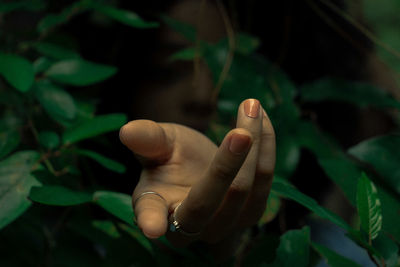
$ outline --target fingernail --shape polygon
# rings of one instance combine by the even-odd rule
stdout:
[[[233,134],[230,140],[229,149],[232,153],[237,154],[241,154],[245,152],[249,148],[250,142],[250,137],[245,135],[239,134]]]
[[[249,99],[244,102],[244,108],[245,114],[249,117],[253,118],[257,118],[259,114],[260,106],[260,102],[256,99]]]

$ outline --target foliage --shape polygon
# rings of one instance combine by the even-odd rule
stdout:
[[[195,255],[191,251],[173,248],[163,237],[156,243],[145,238],[135,224],[130,195],[106,190],[95,182],[84,182],[84,167],[81,163],[87,158],[115,173],[125,173],[126,166],[84,145],[86,140],[100,140],[103,134],[117,131],[127,120],[126,114],[96,114],[93,102],[82,100],[76,92],[106,80],[117,73],[116,67],[88,60],[76,50],[46,40],[46,36],[68,22],[72,17],[85,12],[97,12],[111,20],[131,27],[144,29],[158,27],[160,23],[146,21],[132,11],[121,9],[103,1],[83,0],[66,7],[56,14],[46,14],[37,24],[34,42],[17,41],[14,45],[0,46],[0,166],[0,229],[1,249],[0,265],[113,266],[139,265],[184,266],[189,262],[197,261],[201,264],[214,264],[205,255]],[[399,109],[400,102],[373,85],[332,78],[326,78],[298,87],[277,67],[256,52],[260,43],[258,39],[243,33],[235,35],[235,49],[232,63],[219,91],[218,116],[210,125],[209,136],[218,143],[230,127],[239,104],[245,98],[257,98],[267,110],[276,130],[278,151],[276,173],[266,211],[259,223],[260,228],[276,217],[284,201],[295,201],[316,215],[342,228],[355,243],[367,251],[373,261],[382,266],[395,266],[399,263],[398,250],[400,235],[399,135],[393,134],[365,140],[345,152],[333,138],[319,129],[315,122],[303,116],[303,105],[328,101],[344,102],[360,109],[373,107],[385,110],[389,108]],[[312,241],[309,226],[297,230],[290,230],[280,236],[263,231],[243,260],[245,266],[314,266],[320,257],[331,266],[359,266],[355,262],[322,245]],[[339,187],[352,205],[357,208],[360,227],[351,225],[293,186],[290,180],[299,163],[302,149],[311,152],[328,177]],[[217,84],[232,49],[227,38],[213,45],[199,40],[193,27],[163,16],[162,21],[191,41],[191,46],[170,56],[171,61],[201,59],[207,63]],[[0,17],[21,10],[35,12],[46,9],[45,0],[0,3]],[[14,258],[13,251],[25,250],[26,257]],[[103,212],[99,217],[97,207],[101,207]],[[170,254],[159,248],[168,247]]]

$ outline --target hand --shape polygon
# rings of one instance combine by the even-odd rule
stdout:
[[[212,243],[219,242],[234,232],[255,224],[264,212],[272,181],[275,162],[275,137],[273,128],[267,115],[257,100],[249,99],[240,104],[238,111],[237,128],[230,131],[218,147],[201,133],[184,126],[170,123],[158,123],[147,120],[131,121],[120,129],[120,140],[140,158],[144,166],[139,182],[133,194],[134,209],[138,225],[148,238],[157,238],[166,234],[171,215],[177,206],[181,203],[175,214],[175,218],[185,232],[200,234],[195,238],[186,237],[177,231],[166,236],[176,244],[185,244],[197,239]],[[150,191],[160,194],[141,194]]]

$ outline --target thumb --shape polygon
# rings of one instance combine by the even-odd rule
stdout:
[[[169,137],[167,133],[161,125],[153,121],[149,120],[135,120],[128,123],[121,128],[119,134],[121,142],[136,154],[137,154],[147,159],[152,160],[161,161],[169,159],[172,153],[173,149],[173,139],[170,133]]]

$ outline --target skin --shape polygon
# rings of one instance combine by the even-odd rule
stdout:
[[[138,184],[133,193],[133,203],[138,225],[145,235],[150,238],[157,238],[166,234],[168,239],[177,246],[183,246],[197,240],[201,240],[211,244],[224,243],[232,234],[257,223],[265,208],[272,181],[275,162],[275,134],[269,118],[261,106],[252,117],[246,116],[245,101],[238,108],[237,128],[233,129],[227,134],[219,147],[198,131],[181,125],[170,123],[158,123],[148,120],[133,120],[120,129],[120,138],[122,143],[138,156],[144,167]],[[171,214],[181,202],[180,206],[175,214],[175,218],[186,232],[199,232],[196,237],[187,237],[178,232],[167,232],[168,224],[171,220]],[[163,198],[153,194],[148,194],[138,198],[142,192],[153,191],[159,193]],[[260,104],[257,100],[249,99],[247,104],[253,104],[253,108]]]

